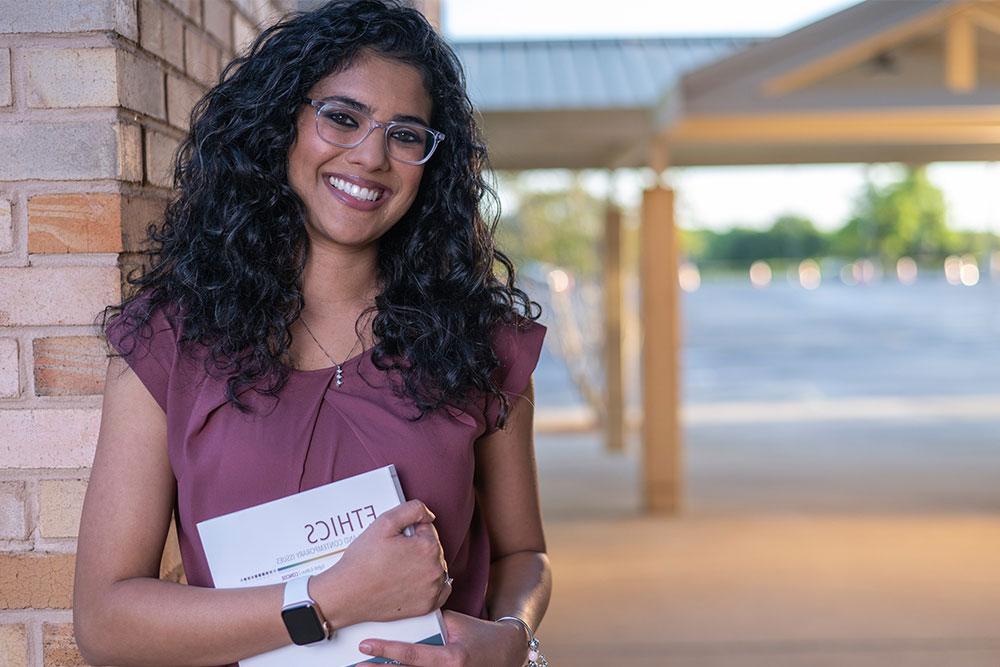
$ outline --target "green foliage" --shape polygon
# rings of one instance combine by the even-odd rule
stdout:
[[[929,181],[924,167],[911,167],[896,181],[880,187],[869,181],[859,196],[852,215],[843,227],[830,233],[823,233],[805,216],[788,214],[781,216],[766,231],[737,227],[723,232],[681,229],[678,234],[683,253],[697,261],[744,267],[759,259],[780,263],[833,255],[851,260],[862,257],[878,258],[889,267],[901,256],[910,256],[922,262],[937,263],[948,254],[971,253],[980,255],[1000,247],[1000,239],[991,233],[953,231],[947,227],[947,210],[942,192]],[[577,177],[566,189],[540,191],[529,187],[533,175],[501,174],[500,190],[515,202],[507,207],[496,232],[499,245],[518,265],[536,260],[559,265],[585,277],[597,276],[601,266],[600,247],[606,203],[585,190]],[[638,256],[634,229],[623,229],[626,257]]]
[[[519,266],[528,261],[541,261],[565,267],[582,276],[597,276],[601,266],[599,246],[603,233],[605,202],[589,194],[579,182],[574,182],[568,190],[535,192],[527,191],[517,180],[505,186],[521,199],[514,214],[503,216],[497,228],[497,243]]]
[[[747,263],[760,259],[803,259],[819,255],[826,251],[827,239],[815,227],[811,221],[801,216],[787,215],[781,217],[767,230],[756,230],[738,227],[720,233],[704,230],[687,234],[698,240],[696,244],[685,245],[685,249],[693,256],[701,260],[726,262]]]
[[[843,227],[829,234],[818,232],[809,220],[799,216],[782,216],[768,230],[758,231],[737,227],[721,233],[704,230],[686,232],[696,242],[685,246],[695,259],[745,265],[759,259],[798,259],[828,255],[846,258],[877,257],[886,265],[893,265],[900,257],[909,256],[923,262],[938,262],[949,254],[966,253],[982,254],[998,247],[1000,239],[989,233],[952,231],[947,224],[947,210],[943,194],[928,178],[924,167],[908,167],[901,179],[880,188],[869,181],[859,198],[853,215]]]
[[[958,247],[957,236],[947,227],[947,210],[942,192],[928,180],[925,167],[909,167],[901,180],[880,188],[869,183],[858,204],[855,216],[838,234],[843,237],[841,243],[848,248],[853,242],[862,255],[879,256],[885,263],[894,262],[903,255],[924,259],[937,259],[955,251]]]

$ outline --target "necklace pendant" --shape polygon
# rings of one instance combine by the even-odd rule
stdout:
[[[343,382],[343,373],[341,365],[337,363],[336,368],[335,380],[338,388],[342,386]]]

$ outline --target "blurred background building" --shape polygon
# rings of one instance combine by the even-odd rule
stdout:
[[[1000,313],[995,282],[1000,264],[993,160],[997,159],[1000,46],[996,2],[873,1],[829,3],[829,13],[781,34],[641,35],[544,36],[527,20],[506,22],[533,34],[456,40],[474,102],[482,112],[504,207],[499,231],[548,314],[550,354],[536,374],[538,444],[546,515],[557,576],[557,593],[544,627],[556,655],[575,665],[988,665],[1000,661],[1000,636],[992,619],[1000,609],[1000,579],[987,563],[1000,556],[997,351]],[[720,16],[789,12],[790,3],[715,3],[705,5]],[[637,12],[649,24],[670,25],[702,9],[670,4]],[[586,12],[586,3],[575,3],[560,15]]]

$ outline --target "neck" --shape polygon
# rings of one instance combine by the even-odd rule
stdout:
[[[375,248],[354,252],[326,252],[320,249],[312,252],[307,260],[302,279],[302,286],[305,303],[303,314],[311,321],[320,321],[349,311],[353,314],[372,303],[377,293],[378,281]]]

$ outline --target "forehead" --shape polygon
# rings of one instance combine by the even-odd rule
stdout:
[[[309,97],[316,99],[337,95],[348,96],[369,106],[377,118],[389,118],[396,115],[418,116],[430,119],[432,108],[432,101],[426,89],[421,72],[414,66],[395,60],[372,54],[364,54],[342,71],[325,76],[309,92]]]

